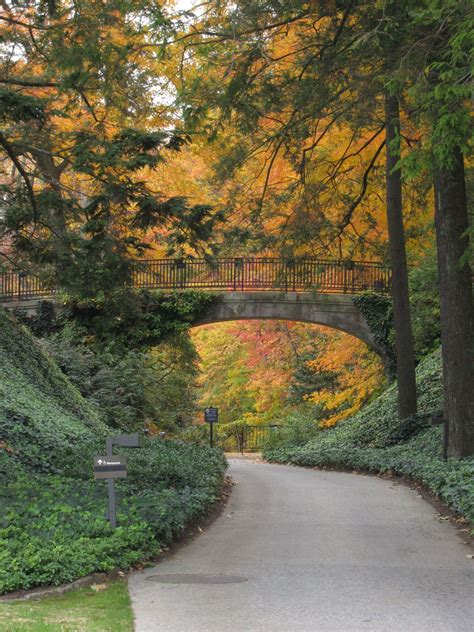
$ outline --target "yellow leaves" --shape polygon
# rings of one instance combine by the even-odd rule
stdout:
[[[308,367],[316,373],[326,371],[338,373],[338,385],[336,390],[322,389],[308,396],[307,400],[319,406],[323,411],[324,419],[321,425],[325,427],[332,426],[339,421],[356,413],[380,388],[385,381],[384,370],[382,362],[362,341],[342,333],[338,333],[328,338],[328,342],[317,359],[307,363]]]
[[[298,363],[307,353],[318,358],[305,364],[315,373],[335,375],[337,379],[323,378],[312,383],[325,385],[309,395],[300,395],[321,412],[321,426],[330,426],[353,414],[379,390],[385,379],[382,362],[364,343],[344,333],[321,327],[310,326],[298,323],[240,321],[242,322],[203,326],[192,334],[202,361],[199,381],[201,390],[201,406],[212,404],[221,407],[223,423],[240,420],[250,424],[269,423],[278,419],[291,404],[287,399],[293,387]]]

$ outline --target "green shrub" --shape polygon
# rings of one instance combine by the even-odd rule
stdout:
[[[21,309],[14,310],[14,313],[16,320],[26,326],[35,336],[40,337],[50,336],[56,333],[60,330],[60,324],[55,309],[54,303],[51,301],[44,300],[39,302],[33,315]]]
[[[266,449],[275,449],[281,446],[300,446],[304,445],[319,434],[321,430],[318,420],[303,413],[294,412],[283,421],[285,422],[278,427],[278,432],[272,433],[266,443]]]
[[[168,292],[155,290],[135,290],[123,289],[105,297],[86,300],[71,300],[67,302],[61,315],[62,325],[73,332],[74,337],[102,349],[108,349],[121,354],[126,350],[146,350],[156,346],[168,338],[188,330],[218,298],[218,294],[194,290]]]
[[[184,333],[150,352],[125,351],[122,356],[76,344],[68,337],[60,334],[42,341],[43,346],[54,358],[63,372],[93,406],[109,427],[126,433],[141,431],[150,423],[156,424],[160,429],[173,430],[191,417],[196,407],[194,382],[197,374],[196,353],[188,334]]]
[[[438,271],[436,253],[432,250],[412,267],[409,274],[410,294],[410,300],[415,353],[419,360],[439,346],[441,337],[440,328],[440,308],[438,284]]]
[[[393,308],[391,299],[387,295],[379,294],[373,291],[367,291],[352,297],[352,300],[365,318],[376,343],[383,350],[385,363],[389,373],[392,377],[396,377],[396,356],[393,323]]]
[[[147,439],[143,449],[129,451],[129,477],[116,482],[119,526],[114,532],[105,520],[107,498],[106,481],[94,481],[92,474],[93,456],[105,452],[105,436],[111,432],[98,416],[97,408],[90,405],[67,379],[30,333],[20,326],[4,310],[0,310],[0,507],[0,593],[46,584],[62,584],[92,572],[124,568],[154,556],[191,521],[202,515],[215,499],[222,483],[226,462],[221,452],[183,442]]]
[[[41,343],[71,382],[92,405],[108,426],[124,432],[140,431],[147,425],[168,431],[174,431],[185,426],[195,412],[196,402],[197,353],[188,333],[190,325],[217,297],[213,294],[192,291],[168,293],[142,291],[119,292],[115,299],[69,304],[56,318],[52,302],[40,302],[36,314],[30,315],[17,310],[16,317],[36,335],[42,337]],[[109,315],[108,324],[102,319]]]
[[[184,427],[179,433],[179,438],[184,441],[192,443],[196,445],[203,446],[209,446],[209,429],[208,424],[200,424]]]
[[[133,564],[154,556],[175,537],[180,534],[189,522],[204,514],[215,499],[221,486],[226,464],[222,452],[179,442],[147,439],[145,449],[129,451],[129,477],[116,482],[119,527],[113,531],[105,520],[107,500],[106,481],[93,481],[92,476],[92,461],[89,454],[87,468],[82,472],[83,478],[54,475],[46,476],[18,471],[0,489],[0,593],[46,584],[57,585],[93,572],[108,571],[118,568],[127,569]]]

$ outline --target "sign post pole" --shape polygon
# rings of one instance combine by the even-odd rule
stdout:
[[[108,512],[107,517],[111,527],[115,529],[117,525],[116,514],[116,506],[115,483],[115,478],[107,478],[108,486]],[[113,457],[113,441],[111,436],[106,439],[106,452],[108,457]]]
[[[117,524],[116,517],[116,499],[115,490],[114,479],[108,479],[108,520],[112,528],[116,528]]]
[[[207,407],[204,412],[204,421],[210,424],[210,447],[212,448],[214,444],[213,429],[213,424],[218,422],[218,409],[214,407]]]
[[[116,445],[123,447],[134,448],[143,447],[143,438],[137,434],[132,435],[122,435],[106,438],[106,456],[95,457],[94,462],[94,475],[96,479],[107,479],[108,495],[108,507],[106,517],[109,522],[111,527],[115,529],[117,525],[116,510],[115,478],[124,478],[127,476],[126,457],[114,456],[113,451],[113,446]]]

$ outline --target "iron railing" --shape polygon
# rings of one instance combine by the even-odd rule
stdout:
[[[37,276],[23,272],[13,271],[7,271],[5,272],[0,272],[0,301],[4,302],[35,299],[42,298],[51,298],[57,291],[47,287]]]
[[[261,451],[270,438],[278,433],[280,428],[276,423],[272,425],[250,426],[251,425],[244,426],[242,429],[240,444],[240,449],[241,453],[248,452],[257,452]]]
[[[270,425],[245,425],[237,427],[233,427],[230,433],[226,433],[226,426],[222,425],[217,434],[215,443],[226,452],[260,452],[271,439],[278,435],[280,427],[277,423]]]
[[[322,260],[314,258],[300,258],[294,259],[237,257],[239,258],[221,258],[211,261],[204,259],[161,259],[144,261],[139,265],[133,275],[132,286],[138,288],[171,290],[178,289],[195,289],[229,291],[269,291],[274,290],[298,292],[314,289],[319,292],[355,294],[370,289],[380,292],[390,292],[391,280],[391,271],[387,266],[372,262]],[[20,272],[10,271],[0,273],[0,301],[25,300],[50,296],[56,292],[43,285],[37,277]]]

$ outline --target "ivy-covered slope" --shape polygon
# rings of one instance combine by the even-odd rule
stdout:
[[[442,428],[429,426],[429,417],[442,411],[441,353],[437,351],[421,362],[417,370],[417,380],[419,399],[419,414],[402,422],[398,421],[396,384],[392,385],[379,397],[354,416],[331,428],[322,431],[313,439],[303,445],[284,443],[269,445],[263,455],[270,461],[292,463],[298,465],[343,468],[352,468],[383,473],[392,472],[418,480],[470,521],[474,522],[474,458],[462,459],[450,459],[445,462],[442,458]]]
[[[143,449],[128,451],[128,478],[116,482],[118,506],[118,528],[113,530],[105,520],[107,500],[106,482],[94,480],[92,471],[93,455],[101,453],[105,447],[105,434],[117,432],[107,428],[29,333],[0,309],[0,508],[0,594],[46,584],[58,585],[97,571],[108,571],[118,568],[126,569],[155,555],[185,528],[189,522],[204,514],[219,494],[226,466],[225,459],[220,451],[176,441],[166,441],[148,438]]]
[[[74,453],[94,443],[106,434],[106,427],[98,417],[96,412],[70,383],[57,366],[44,352],[39,344],[29,332],[21,326],[4,310],[0,309],[0,463],[7,469],[20,465],[31,471],[42,472],[58,472],[67,469],[74,447]]]

